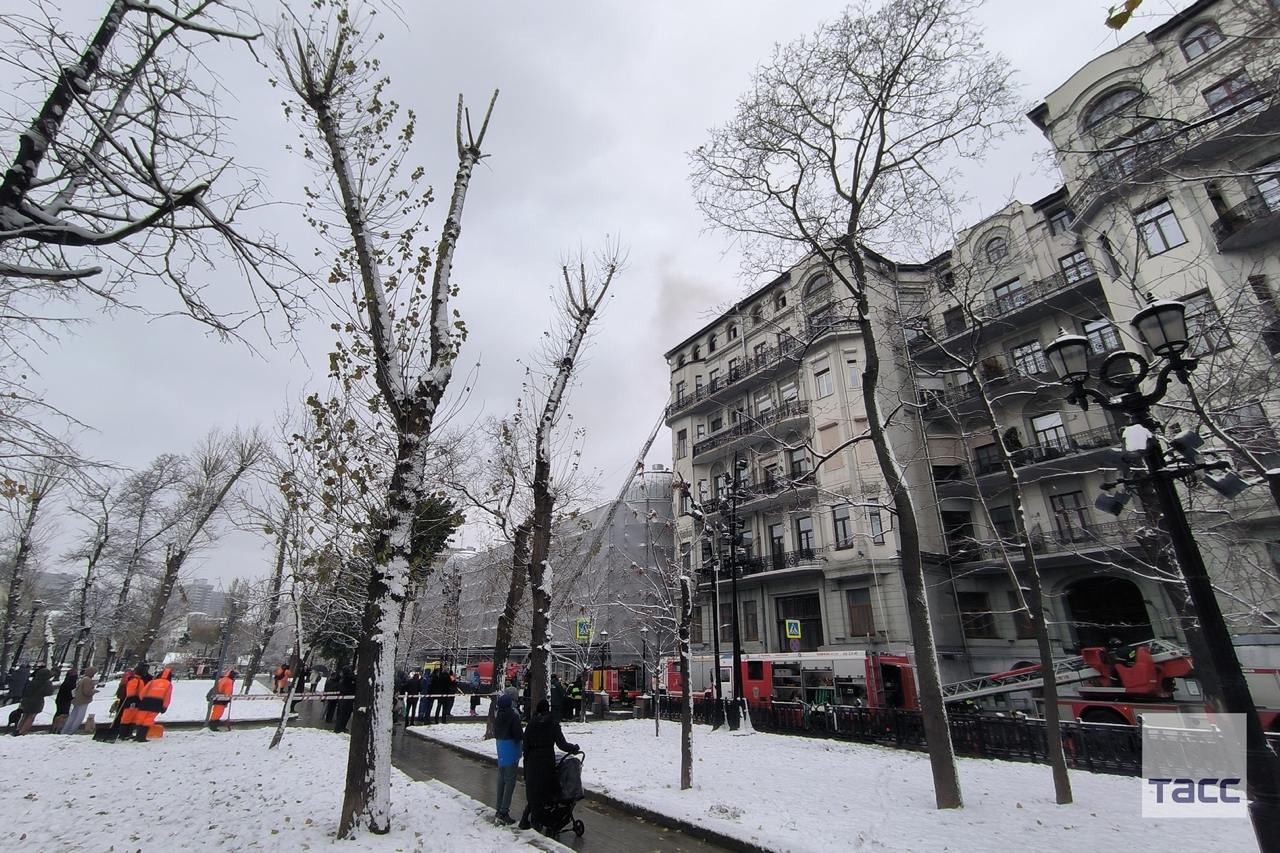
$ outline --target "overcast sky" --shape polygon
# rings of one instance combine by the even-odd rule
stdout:
[[[390,20],[380,53],[393,79],[393,96],[418,114],[418,153],[439,195],[446,193],[455,167],[452,136],[453,104],[460,90],[478,107],[495,86],[502,92],[466,209],[455,271],[460,308],[470,331],[462,362],[481,365],[466,419],[508,411],[520,389],[522,369],[516,360],[534,351],[551,316],[547,296],[564,251],[620,234],[631,259],[601,322],[572,401],[576,422],[587,429],[586,464],[601,473],[602,492],[612,493],[666,402],[668,374],[661,354],[707,320],[709,311],[762,282],[744,277],[727,238],[706,231],[688,190],[686,152],[704,140],[707,127],[727,119],[755,64],[779,41],[788,41],[836,13],[843,3],[748,0],[729,2],[411,2],[404,3],[404,26]],[[185,452],[212,426],[271,424],[277,411],[322,375],[330,338],[320,321],[302,333],[298,346],[250,352],[242,346],[218,342],[189,320],[97,315],[49,351],[37,381],[47,397],[95,428],[79,441],[85,454],[138,467],[162,451]],[[1107,0],[991,0],[982,12],[990,45],[1010,59],[1028,107],[1067,78],[1080,64],[1120,42],[1103,24]],[[296,202],[308,172],[285,148],[293,136],[265,72],[237,47],[207,57],[228,90],[222,107],[236,122],[228,131],[239,161],[261,171],[280,202]],[[1057,188],[1057,173],[1046,167],[1043,139],[1029,121],[964,182],[972,199],[966,224],[1000,208],[1013,196],[1029,202]],[[224,580],[267,573],[264,543],[238,533],[202,555],[190,574]],[[62,7],[67,28],[83,35],[97,26],[105,1],[75,0]],[[271,216],[281,236],[295,248],[311,245],[299,211],[282,204]],[[154,310],[172,307],[140,281],[139,296]],[[664,431],[649,460],[669,463],[670,443]],[[1162,13],[1183,4],[1148,0],[1143,11]],[[1159,15],[1130,24],[1125,39],[1163,18]],[[2,0],[3,10],[24,8],[20,0]],[[438,202],[430,219],[436,236],[441,207]],[[217,288],[241,286],[231,274]]]

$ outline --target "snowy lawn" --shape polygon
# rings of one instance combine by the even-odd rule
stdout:
[[[0,765],[6,769],[0,797],[5,849],[39,851],[67,850],[84,851],[264,850],[409,851],[494,851],[534,848],[523,839],[533,840],[544,850],[564,849],[547,839],[492,825],[489,808],[438,781],[417,782],[392,769],[392,832],[384,836],[361,835],[353,842],[334,842],[341,803],[348,739],[331,733],[306,729],[291,730],[277,749],[268,751],[271,729],[224,733],[203,730],[176,732],[152,742],[104,744],[85,736],[34,734],[19,738],[0,736]]]
[[[173,694],[169,710],[158,717],[157,722],[200,722],[205,720],[207,711],[206,694],[214,682],[210,680],[181,680],[173,681]],[[231,705],[231,722],[247,720],[279,719],[282,702],[276,699],[255,700],[233,701]],[[112,719],[109,711],[119,685],[118,679],[105,682],[99,689],[89,708],[89,714],[94,715],[96,722],[108,722]],[[51,723],[54,710],[54,695],[45,698],[44,710],[36,719],[36,725],[46,725]],[[251,686],[250,695],[271,696],[271,691],[255,681]],[[16,705],[10,705],[0,708],[0,725],[8,718],[8,714]]]
[[[973,759],[959,759],[965,809],[953,811],[935,810],[927,755],[883,747],[760,733],[716,733],[701,725],[694,728],[694,789],[679,791],[679,724],[663,721],[659,739],[654,737],[652,719],[562,726],[567,740],[578,743],[586,755],[582,777],[586,788],[774,850],[819,851],[866,849],[881,851],[1017,851],[1112,850],[1118,851],[1219,850],[1243,853],[1258,850],[1248,820],[1153,820],[1141,818],[1139,779],[1071,772],[1076,804],[1057,807],[1048,766]],[[414,731],[486,755],[494,755],[493,741],[484,742],[481,726],[415,726]]]

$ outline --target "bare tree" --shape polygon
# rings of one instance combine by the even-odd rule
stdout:
[[[2,648],[0,652],[0,669],[5,671],[17,659],[15,648],[21,647],[16,642],[18,613],[27,582],[27,572],[36,538],[36,526],[46,502],[61,480],[60,470],[52,464],[46,464],[37,471],[16,484],[6,495],[14,507],[14,516],[17,523],[16,540],[8,580],[2,631]]]
[[[351,837],[360,826],[378,834],[389,831],[391,701],[398,631],[415,561],[415,515],[431,491],[424,477],[424,457],[465,329],[450,316],[451,274],[465,200],[493,110],[492,100],[476,133],[459,97],[455,128],[458,168],[436,252],[420,245],[422,211],[431,196],[415,188],[421,169],[404,178],[400,168],[413,135],[413,118],[399,127],[398,105],[384,98],[388,82],[361,31],[369,17],[340,0],[314,4],[306,22],[291,17],[277,32],[275,54],[282,73],[301,108],[304,131],[317,147],[307,151],[329,183],[328,209],[339,214],[340,226],[322,229],[338,249],[330,280],[352,283],[352,326],[360,329],[354,354],[367,360],[377,388],[376,406],[391,419],[396,445],[393,468],[385,490],[385,501],[373,529],[370,566],[357,664],[359,678],[339,836]],[[313,223],[325,216],[313,206]]]
[[[190,554],[213,539],[213,531],[209,526],[216,513],[222,510],[232,490],[244,475],[260,462],[265,449],[264,441],[255,431],[224,436],[215,431],[208,436],[193,455],[189,476],[179,508],[180,520],[171,528],[169,541],[165,545],[163,572],[151,599],[148,619],[133,653],[144,660],[158,636],[180,572]]]
[[[72,667],[81,671],[92,658],[93,647],[90,641],[93,626],[91,612],[94,602],[96,586],[98,582],[98,570],[111,536],[110,517],[112,508],[109,487],[101,487],[89,498],[96,505],[91,512],[78,511],[84,518],[94,525],[93,532],[72,556],[85,561],[85,572],[78,589],[76,609],[77,616]]]
[[[769,259],[780,245],[819,258],[853,298],[866,359],[862,393],[873,445],[896,514],[901,563],[938,808],[962,806],[930,624],[915,507],[886,432],[894,411],[883,412],[879,389],[882,369],[872,305],[879,284],[866,262],[863,247],[905,241],[925,246],[955,206],[950,171],[956,161],[980,156],[991,139],[1018,121],[1006,61],[987,52],[973,21],[974,4],[957,0],[892,0],[874,11],[867,3],[850,9],[809,36],[777,49],[773,58],[757,70],[750,90],[740,98],[736,118],[711,132],[711,140],[692,154],[694,187],[699,205],[713,224],[740,236]]]

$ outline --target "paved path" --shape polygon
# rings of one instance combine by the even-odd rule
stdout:
[[[557,837],[559,842],[579,851],[606,851],[610,853],[711,853],[728,849],[677,830],[665,828],[604,803],[583,800],[575,806],[575,816],[586,824],[585,834],[579,839],[570,829]],[[480,759],[467,756],[398,728],[393,743],[393,764],[413,779],[436,779],[483,803],[491,804],[496,796],[496,769]],[[324,727],[318,703],[301,703],[300,723]],[[517,785],[510,812],[518,818],[525,806],[523,782]],[[589,760],[584,772],[590,778]]]

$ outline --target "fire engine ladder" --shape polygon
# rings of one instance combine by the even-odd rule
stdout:
[[[1040,666],[1035,666],[1004,673],[983,676],[942,686],[944,702],[955,702],[1004,693],[1035,689],[1043,686],[1044,680]],[[1094,668],[1085,663],[1083,657],[1071,657],[1055,661],[1053,668],[1055,682],[1059,685],[1081,682],[1101,675]],[[1143,646],[1148,647],[1155,663],[1188,656],[1187,651],[1171,643],[1155,639],[1145,642],[1133,644],[1125,648],[1134,649]]]

